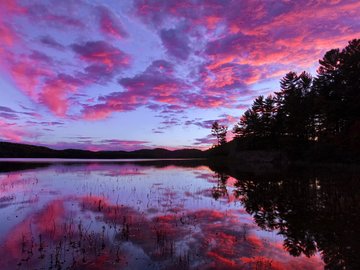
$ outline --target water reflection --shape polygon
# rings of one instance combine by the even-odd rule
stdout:
[[[320,250],[329,269],[342,269],[335,267],[346,265],[350,269],[354,269],[356,257],[351,258],[356,250],[355,243],[358,221],[354,205],[359,205],[358,195],[353,192],[351,196],[347,196],[347,192],[354,190],[356,177],[350,179],[338,189],[334,180],[294,173],[295,177],[265,174],[256,176],[228,166],[208,166],[202,161],[160,161],[162,162],[88,163],[64,164],[60,163],[37,166],[21,166],[21,170],[0,173],[0,252],[7,255],[0,258],[0,269],[222,269],[323,269],[324,267],[316,248]]]
[[[284,238],[283,246],[291,255],[298,256],[303,254],[309,257],[320,252],[325,264],[325,269],[359,269],[360,265],[359,253],[360,249],[359,237],[360,233],[360,195],[358,191],[360,186],[359,170],[354,168],[291,168],[284,172],[244,173],[244,168],[238,168],[231,166],[218,168],[214,168],[220,174],[227,173],[237,178],[235,185],[235,196],[240,199],[246,211],[252,215],[257,225],[264,230],[277,230]]]

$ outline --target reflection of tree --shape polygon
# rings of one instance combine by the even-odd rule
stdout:
[[[262,229],[271,230],[276,230],[285,237],[284,246],[289,253],[295,256],[303,255],[312,256],[317,250],[321,253],[327,269],[357,269],[360,264],[358,257],[360,250],[360,245],[357,239],[360,234],[360,220],[359,215],[360,195],[356,192],[360,187],[359,177],[352,175],[310,176],[299,174],[295,176],[285,176],[275,175],[244,177],[232,174],[237,177],[235,195],[239,197],[247,211],[254,216],[255,221]]]
[[[220,172],[221,173],[216,173],[215,176],[217,180],[217,185],[212,188],[212,196],[217,200],[222,197],[228,196],[228,192],[227,190],[226,183],[229,177],[225,174]]]

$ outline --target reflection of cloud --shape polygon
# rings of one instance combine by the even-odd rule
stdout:
[[[61,230],[56,227],[61,228],[61,219],[64,218],[64,206],[62,201],[54,201],[39,212],[34,213],[12,229],[11,233],[5,240],[0,249],[2,252],[6,252],[7,256],[0,261],[0,266],[4,269],[12,269],[22,258],[26,258],[25,249],[30,248],[36,253],[36,249],[40,249],[38,239],[33,239],[33,247],[24,246],[25,241],[29,241],[28,245],[33,237],[42,237],[42,241],[46,242],[47,239],[55,240],[59,240],[64,236]]]
[[[111,205],[102,198],[86,197],[82,204],[85,209],[102,213],[103,219],[111,224],[127,224],[129,231],[128,240],[141,246],[146,253],[153,259],[160,259],[156,246],[161,244],[163,248],[183,247],[183,249],[173,251],[175,255],[183,253],[189,255],[189,267],[201,265],[202,268],[215,267],[219,269],[227,269],[248,266],[262,258],[266,262],[276,262],[267,269],[286,269],[289,264],[295,269],[321,269],[322,263],[316,258],[307,260],[305,265],[301,258],[298,263],[284,251],[281,246],[271,246],[267,240],[256,235],[255,226],[248,223],[242,224],[234,213],[213,210],[181,211],[176,214],[158,215],[149,219],[144,215],[128,207]],[[169,262],[165,259],[172,254],[163,253],[162,261],[165,265]],[[191,253],[196,251],[196,256]]]
[[[137,168],[135,169],[124,169],[107,171],[102,175],[107,176],[115,177],[118,176],[127,176],[142,175],[146,175],[146,172],[142,171]]]
[[[176,269],[181,261],[181,268],[198,269],[238,269],[244,268],[255,269],[256,265],[267,265],[268,269],[322,269],[322,264],[317,256],[310,259],[290,257],[281,245],[275,244],[257,233],[258,229],[243,210],[193,209],[187,209],[181,202],[181,191],[161,185],[155,185],[158,208],[149,207],[146,212],[135,205],[125,205],[122,201],[112,202],[105,195],[72,196],[50,202],[40,209],[34,209],[31,214],[11,230],[0,250],[8,254],[7,259],[0,262],[0,267],[9,269],[21,260],[24,267],[31,268],[48,267],[52,255],[55,263],[56,252],[60,245],[62,252],[58,255],[64,262],[63,268],[75,262],[77,267],[89,270],[88,265],[95,265],[99,268],[110,269],[126,265],[134,270],[149,266],[155,268]],[[126,164],[122,166],[100,165],[94,163],[89,166],[75,167],[70,166],[67,170],[77,172],[82,170],[90,171],[96,175],[106,173],[111,176],[122,175],[136,171],[137,166]],[[207,180],[206,168],[202,168],[198,176]],[[63,165],[59,165],[58,173],[64,171]],[[13,178],[7,185],[20,179]],[[166,212],[161,211],[159,206],[163,206]],[[174,167],[170,166],[166,168],[173,171]],[[32,254],[28,253],[33,244]]]

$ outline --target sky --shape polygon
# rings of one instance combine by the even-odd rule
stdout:
[[[327,50],[345,47],[350,39],[360,38],[360,1],[344,0],[183,0],[125,0],[119,1],[76,0],[38,0],[0,0],[0,141],[5,141],[49,146],[56,149],[75,148],[93,150],[129,150],[160,147],[171,149],[186,148],[206,149],[215,142],[210,133],[212,121],[217,120],[231,129],[256,96],[270,94],[279,89],[279,80],[289,71],[300,72],[304,70],[316,75],[319,60]]]

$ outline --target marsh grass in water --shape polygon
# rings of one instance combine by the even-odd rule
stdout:
[[[355,224],[337,232],[338,220],[330,227],[332,231],[316,226],[325,221],[324,210],[332,220],[334,215],[345,214],[352,210],[349,199],[354,205],[359,200],[354,194],[346,197],[347,192],[356,188],[356,179],[348,178],[347,184],[333,193],[336,180],[326,180],[322,177],[298,172],[297,177],[271,172],[258,175],[232,167],[198,165],[194,167],[166,165],[160,166],[127,163],[119,164],[86,163],[73,165],[56,164],[43,168],[0,174],[1,205],[0,212],[3,221],[1,225],[0,252],[7,255],[0,258],[0,269],[226,269],[322,269],[326,266],[354,266],[357,259],[349,260],[356,250],[353,241],[347,241],[348,237],[357,233]],[[344,218],[358,225],[357,216],[353,214]],[[329,245],[335,236],[345,243]],[[303,239],[303,231],[308,237]],[[344,245],[348,246],[347,250],[342,249]]]

